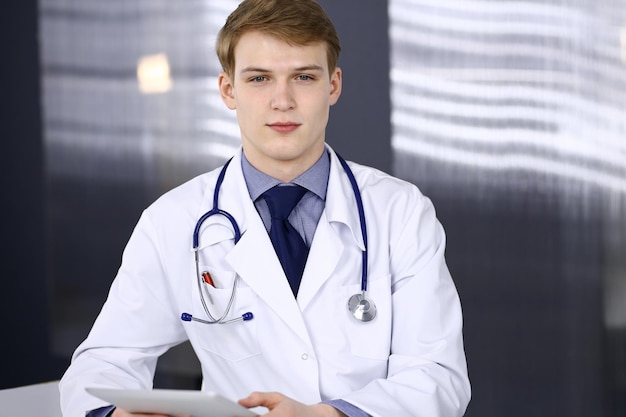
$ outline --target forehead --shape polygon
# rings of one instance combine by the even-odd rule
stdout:
[[[300,45],[290,44],[274,36],[259,32],[249,32],[242,35],[234,49],[235,67],[235,72],[239,72],[243,69],[252,67],[264,68],[270,70],[278,70],[314,66],[320,66],[324,71],[328,72],[327,55],[325,43],[320,42],[304,45]]]

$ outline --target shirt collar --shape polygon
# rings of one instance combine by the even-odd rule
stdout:
[[[293,180],[291,183],[301,186],[314,193],[323,200],[325,200],[330,168],[330,156],[326,149],[323,154],[313,166]],[[281,181],[266,174],[253,167],[242,152],[241,164],[244,177],[252,201],[254,201],[270,188],[282,183]]]

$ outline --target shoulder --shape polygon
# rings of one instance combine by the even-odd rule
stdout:
[[[378,169],[353,162],[347,162],[353,172],[361,193],[364,197],[368,196],[377,200],[400,202],[399,200],[416,203],[419,201],[428,199],[415,184],[391,175]]]
[[[423,231],[430,228],[438,223],[436,210],[432,202],[415,184],[393,176],[378,169],[350,162],[349,165],[356,179],[366,215],[366,217],[375,218],[376,222],[383,223],[400,233],[413,225]]]

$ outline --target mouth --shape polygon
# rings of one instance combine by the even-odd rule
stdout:
[[[299,123],[293,122],[274,122],[276,123],[271,123],[267,124],[268,127],[273,130],[280,133],[289,133],[295,131],[300,125]]]

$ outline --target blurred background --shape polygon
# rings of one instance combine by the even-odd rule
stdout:
[[[464,307],[466,350],[474,395],[466,416],[626,416],[626,3],[622,0],[433,1],[421,0],[320,0],[337,26],[343,46],[344,93],[332,112],[326,140],[346,158],[377,167],[416,184],[432,199],[448,235],[447,259]],[[9,50],[1,67],[5,134],[0,177],[6,191],[2,200],[2,331],[0,389],[61,378],[73,350],[84,339],[105,298],[126,242],[142,210],[162,193],[198,174],[217,167],[237,150],[240,142],[235,117],[221,102],[217,90],[218,65],[214,52],[215,35],[238,0],[111,0],[25,0],[6,5],[1,27]],[[155,380],[158,387],[189,388],[198,385],[199,371],[191,349],[184,344],[162,357]]]

